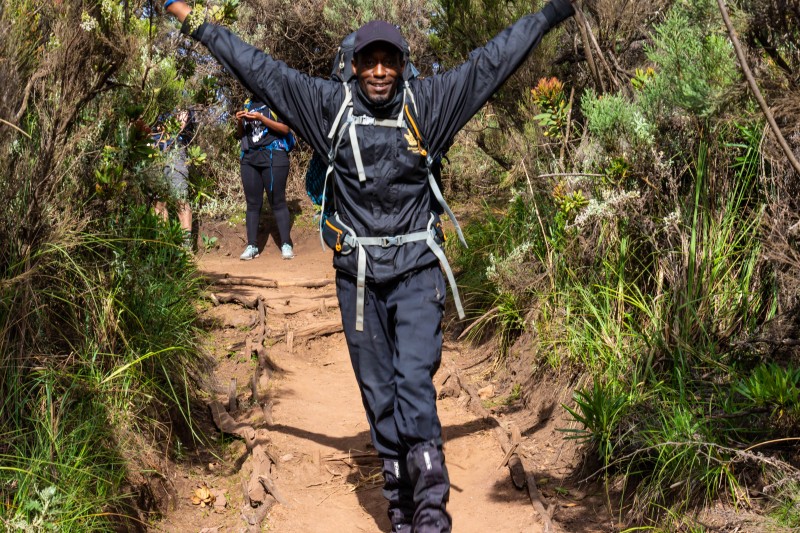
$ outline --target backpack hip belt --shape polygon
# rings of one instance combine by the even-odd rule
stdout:
[[[356,313],[356,331],[363,331],[366,278],[366,266],[367,256],[364,246],[379,246],[383,248],[394,246],[401,246],[408,243],[424,241],[440,262],[441,266],[445,273],[452,291],[459,318],[463,319],[465,315],[453,273],[445,254],[437,241],[434,225],[436,217],[432,214],[429,220],[427,230],[396,236],[370,237],[353,237],[349,235],[344,238],[352,244],[353,240],[357,251],[357,290]]]

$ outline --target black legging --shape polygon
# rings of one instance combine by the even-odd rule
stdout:
[[[245,162],[241,162],[241,177],[246,200],[246,227],[248,244],[258,246],[257,239],[258,227],[263,201],[263,193],[266,189],[268,198],[279,232],[281,244],[292,244],[290,233],[290,219],[285,192],[289,168],[288,158],[282,153],[274,158],[270,158],[268,166],[253,165]]]

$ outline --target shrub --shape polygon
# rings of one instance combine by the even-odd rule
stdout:
[[[723,31],[716,3],[711,0],[692,0],[685,2],[676,3],[669,11],[665,20],[656,26],[652,44],[647,47],[648,58],[656,65],[657,74],[645,87],[643,94],[645,105],[653,116],[663,113],[668,114],[677,111],[704,119],[717,114],[736,93],[734,89],[740,78],[732,45]]]

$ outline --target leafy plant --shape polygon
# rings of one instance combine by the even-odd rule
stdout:
[[[656,64],[656,75],[646,86],[644,92],[645,101],[652,103],[654,111],[674,108],[702,118],[711,116],[719,111],[734,93],[733,89],[740,77],[736,64],[732,46],[726,36],[719,31],[719,15],[713,2],[706,0],[691,0],[686,2],[676,3],[669,11],[664,21],[656,26],[652,44],[647,47],[648,58]]]
[[[650,146],[653,142],[653,128],[636,103],[628,100],[622,96],[613,94],[607,94],[599,96],[590,88],[581,99],[581,108],[586,120],[586,127],[608,152],[624,151],[628,147],[638,148]]]
[[[568,113],[567,102],[563,90],[563,85],[557,78],[542,78],[535,88],[531,89],[531,94],[535,105],[540,109],[541,113],[533,117],[544,130],[544,135],[557,139],[562,137]]]
[[[217,246],[218,242],[218,238],[215,236],[210,236],[206,234],[202,234],[201,237],[203,245],[204,251],[208,251],[212,249]]]
[[[789,367],[783,368],[774,363],[757,366],[748,378],[741,379],[734,389],[757,407],[770,407],[774,416],[781,418],[786,414],[795,416],[800,415],[800,368]]]
[[[615,437],[619,424],[630,405],[628,394],[621,391],[619,385],[603,383],[595,378],[591,388],[578,390],[573,395],[574,406],[563,405],[564,409],[568,412],[575,421],[581,424],[584,428],[567,428],[560,430],[568,434],[567,438],[590,443],[597,449],[606,467],[611,461],[615,446]]]

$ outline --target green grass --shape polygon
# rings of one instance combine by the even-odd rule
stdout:
[[[157,450],[169,440],[170,426],[184,426],[199,439],[191,424],[194,381],[200,374],[194,299],[200,289],[190,258],[182,249],[180,228],[163,224],[141,207],[108,222],[105,231],[63,234],[41,246],[35,256],[36,268],[6,277],[17,282],[5,285],[0,304],[2,395],[0,422],[2,466],[0,470],[0,521],[10,528],[26,528],[33,531],[111,531],[135,517],[124,517],[124,482],[149,449]]]
[[[752,143],[759,139],[740,129],[746,142],[726,144],[736,156],[725,165],[711,161],[709,144],[700,143],[681,196],[678,221],[662,232],[642,233],[641,227],[652,227],[651,214],[631,212],[604,217],[588,228],[571,228],[560,211],[546,208],[548,199],[514,198],[503,217],[487,210],[485,219],[466,228],[471,250],[457,253],[456,260],[463,274],[459,280],[478,320],[476,339],[495,328],[501,347],[517,331],[533,326],[540,352],[531,367],[569,368],[585,374],[589,385],[575,391],[573,401],[564,406],[572,422],[564,436],[578,440],[599,459],[610,512],[642,527],[689,527],[681,517],[716,499],[747,506],[744,483],[756,476],[785,479],[797,474],[788,463],[762,462],[744,452],[748,444],[789,435],[798,418],[800,386],[796,365],[758,364],[757,355],[739,345],[776,314],[778,294],[774,276],[765,263],[761,235],[765,204]],[[775,512],[791,523],[797,516],[787,492],[773,495]],[[536,308],[535,323],[527,324],[528,310]],[[527,251],[519,261],[518,250]]]

